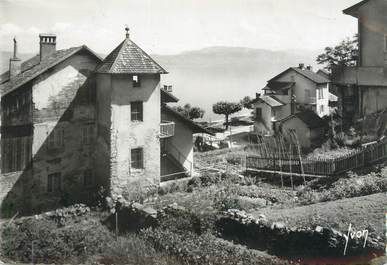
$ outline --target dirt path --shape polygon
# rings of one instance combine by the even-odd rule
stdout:
[[[259,211],[252,212],[253,215],[257,217],[261,214],[265,215],[269,222],[282,222],[289,227],[314,227],[318,225],[326,227],[331,227],[346,234],[350,222],[356,230],[366,229],[383,238],[385,229],[386,199],[386,194],[380,193],[367,196],[353,198],[314,204],[312,205],[296,207],[291,209],[272,209],[266,208]]]

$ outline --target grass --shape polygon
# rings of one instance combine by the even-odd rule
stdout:
[[[335,201],[318,203],[305,206],[300,206],[288,209],[273,209],[267,208],[252,212],[253,215],[258,217],[260,214],[264,214],[270,222],[282,222],[291,227],[309,227],[313,228],[318,225],[320,226],[331,227],[339,231],[346,232],[350,223],[358,230],[363,229],[368,229],[376,236],[384,237],[385,223],[385,203],[386,195],[382,193],[375,194],[361,197],[343,199]]]

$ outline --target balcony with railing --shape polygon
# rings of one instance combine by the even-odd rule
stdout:
[[[175,132],[175,123],[170,121],[162,121],[160,125],[160,138],[164,138],[173,137]]]
[[[383,67],[358,67],[354,66],[350,67],[341,67],[338,66],[333,69],[332,80],[333,83],[339,85],[347,85],[370,86],[387,86],[387,69]]]

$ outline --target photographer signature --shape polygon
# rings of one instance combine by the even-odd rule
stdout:
[[[351,239],[358,238],[356,239],[364,238],[364,241],[363,248],[365,248],[367,239],[369,234],[368,230],[361,230],[357,231],[352,228],[352,224],[350,222],[347,235],[343,235],[346,241],[345,247],[344,250],[344,256],[346,255],[346,251],[348,246],[349,240]]]

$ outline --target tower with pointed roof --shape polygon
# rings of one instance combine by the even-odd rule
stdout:
[[[124,40],[103,60],[85,46],[71,48],[64,50],[56,50],[56,36],[52,34],[40,34],[40,54],[22,63],[17,57],[17,44],[14,40],[14,56],[10,59],[10,70],[0,75],[0,82],[2,113],[0,199],[0,216],[12,217],[17,211],[21,214],[31,214],[77,202],[94,203],[95,194],[103,186],[111,197],[121,196],[130,201],[137,200],[157,191],[160,181],[192,175],[193,163],[193,134],[207,131],[166,105],[179,100],[171,94],[171,85],[161,88],[160,83],[161,74],[168,73],[129,38],[129,31],[127,27]]]
[[[157,189],[160,181],[160,133],[161,113],[160,104],[161,100],[160,89],[160,75],[168,73],[136,44],[130,38],[127,27],[125,38],[105,59],[96,69],[97,113],[97,122],[98,132],[96,151],[96,175],[109,189],[112,195],[123,195],[129,199],[134,199],[139,193],[143,195],[144,189],[151,190]]]

